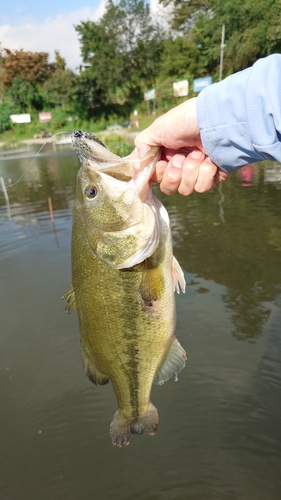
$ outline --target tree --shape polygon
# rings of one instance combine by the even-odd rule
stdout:
[[[13,104],[7,101],[4,101],[0,103],[0,133],[4,132],[5,130],[10,128],[11,124],[10,114],[17,114],[20,110]]]
[[[59,70],[65,70],[66,68],[66,63],[65,59],[61,56],[58,50],[55,50],[55,68]]]
[[[176,37],[170,36],[164,41],[163,48],[163,56],[160,68],[160,77],[163,78],[171,77],[178,78],[185,77],[188,73],[194,77],[201,76],[205,71],[204,62],[200,50],[197,46],[192,38],[187,35],[180,35]]]
[[[43,86],[43,90],[47,101],[54,106],[59,105],[64,109],[64,107],[72,103],[74,99],[75,93],[77,89],[77,77],[71,70],[57,69],[46,81]]]
[[[195,0],[161,0],[165,5],[170,4],[174,6],[171,22],[171,28],[188,35],[200,49],[201,58],[205,59],[205,67],[207,71],[218,74],[219,68],[221,35],[222,25],[226,25],[226,45],[224,59],[224,65],[225,73],[231,73],[245,68],[251,65],[259,58],[281,50],[281,43],[280,14],[281,0],[243,0]]]
[[[36,52],[36,53],[20,51],[12,51],[8,49],[4,49],[5,53],[2,66],[3,68],[3,73],[2,80],[6,86],[10,86],[15,78],[20,77],[24,80],[36,83],[42,83],[52,74],[55,69],[55,64],[48,62],[49,54],[44,52]]]
[[[86,21],[76,26],[81,45],[81,50],[84,62],[89,63],[90,67],[86,70],[87,78],[83,76],[82,81],[85,83],[92,79],[95,90],[105,107],[111,104],[126,104],[131,106],[142,97],[143,91],[154,85],[158,72],[162,46],[162,34],[160,28],[152,22],[149,6],[144,0],[121,0],[116,4],[111,0],[109,0],[104,15],[99,22]]]
[[[107,117],[115,113],[115,108],[109,97],[108,90],[105,86],[101,86],[95,77],[91,75],[91,72],[87,70],[80,75],[78,82],[78,87],[76,93],[76,104],[78,107],[79,113],[83,118],[100,117]]]
[[[21,76],[16,76],[6,92],[6,96],[11,103],[18,108],[20,112],[32,111],[33,109],[38,110],[42,110],[43,104],[43,97],[39,87],[36,83],[28,80],[24,80]]]

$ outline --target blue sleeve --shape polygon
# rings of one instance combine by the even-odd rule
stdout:
[[[197,99],[197,114],[203,146],[213,162],[226,171],[231,172],[247,164],[267,159],[281,161],[281,55],[275,54],[259,60],[250,68],[232,75],[224,80],[205,88],[199,95]]]

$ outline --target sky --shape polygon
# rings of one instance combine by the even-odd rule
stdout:
[[[74,27],[82,21],[92,20],[97,21],[103,14],[105,10],[106,0],[38,0],[11,0],[13,1],[2,0],[0,12],[0,47],[14,50],[18,50],[22,49],[26,51],[38,52],[42,51],[50,53],[50,62],[54,61],[54,51],[59,50],[60,54],[66,60],[67,66],[74,71],[81,64],[80,49],[78,37]],[[151,0],[154,9],[158,9],[158,0]]]

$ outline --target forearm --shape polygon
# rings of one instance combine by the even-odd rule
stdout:
[[[273,55],[258,61],[253,67],[233,75],[218,83],[204,89],[199,95],[197,101],[197,116],[202,141],[204,148],[214,163],[226,171],[231,172],[247,164],[266,159],[281,160],[281,55]]]

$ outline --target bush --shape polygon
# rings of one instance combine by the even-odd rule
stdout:
[[[9,102],[5,101],[3,101],[0,105],[0,133],[1,133],[10,128],[12,123],[10,119],[10,114],[15,114],[19,112],[18,108],[13,104]]]

